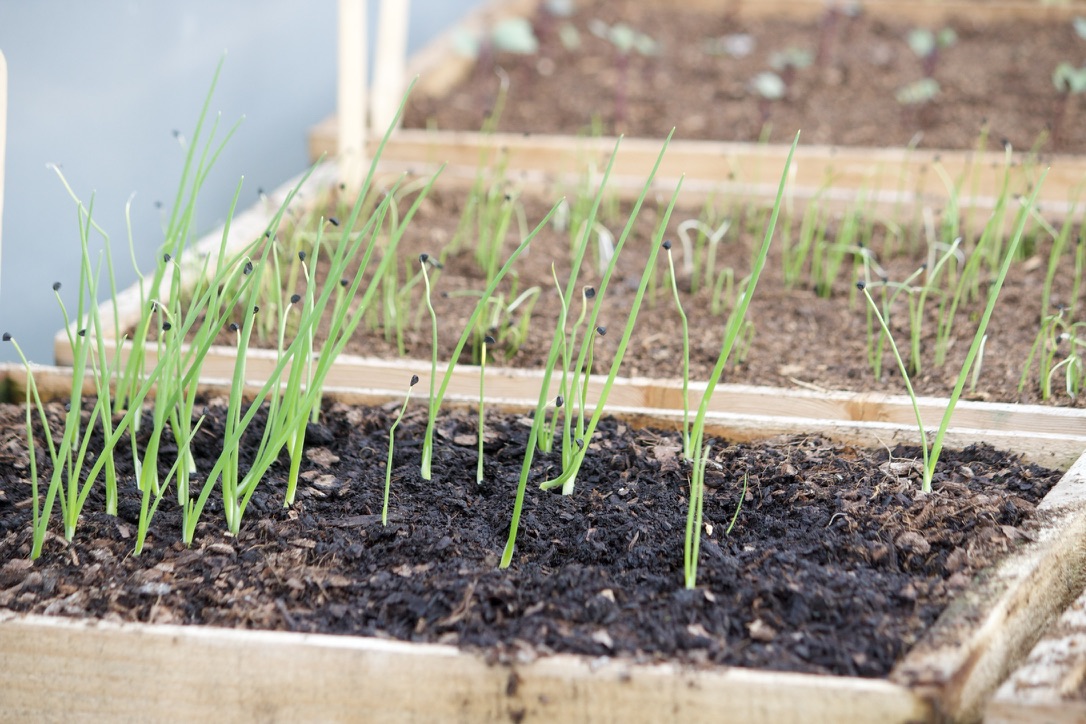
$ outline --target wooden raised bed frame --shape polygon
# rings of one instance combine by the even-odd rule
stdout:
[[[992,209],[1002,187],[1004,153],[917,149],[840,147],[800,145],[792,168],[791,199],[801,203],[815,198],[837,208],[847,208],[861,197],[876,210],[901,212],[924,207],[939,209],[947,202],[946,188],[934,168],[938,163],[961,187],[959,205],[963,211]],[[501,158],[513,180],[526,187],[545,187],[574,180],[613,149],[616,139],[549,135],[496,134],[488,136],[473,132],[399,129],[384,152],[387,169],[410,168],[420,172],[446,162],[445,178],[473,179],[481,158],[491,165]],[[677,177],[685,173],[684,197],[691,200],[716,195],[746,201],[772,200],[788,151],[788,146],[681,140],[673,141],[658,175],[659,188],[671,190]],[[1074,16],[1086,14],[1086,4],[1078,0],[1057,5],[1037,0],[998,2],[978,1],[866,0],[860,4],[868,14],[934,26],[955,17],[968,16],[971,23],[1005,21],[1025,17],[1069,22]],[[455,51],[455,39],[462,34],[478,36],[503,18],[529,16],[541,0],[492,0],[409,60],[407,77],[419,77],[413,93],[440,97],[470,71],[472,61]],[[1053,218],[1066,215],[1086,184],[1086,159],[1069,155],[1046,155],[1037,160],[1020,153],[1014,155],[1009,192],[1023,195],[1045,167],[1050,168],[1038,201],[1038,206]],[[638,192],[657,156],[662,139],[625,138],[616,161],[612,185],[617,194]],[[799,19],[815,17],[826,11],[826,0],[696,0],[693,6],[757,17],[772,15]],[[336,154],[337,122],[333,115],[311,130],[309,145],[312,159]]]
[[[1038,509],[1046,527],[958,600],[885,680],[793,674],[735,668],[695,668],[664,664],[651,665],[564,655],[508,664],[487,663],[485,656],[438,645],[422,645],[354,637],[82,621],[0,612],[0,699],[4,706],[2,719],[108,718],[156,720],[208,718],[220,721],[263,719],[347,720],[362,717],[387,721],[446,720],[714,721],[911,722],[978,719],[988,696],[1083,585],[1086,551],[1080,543],[1086,534],[1086,435],[1063,435],[1064,459],[1078,458]],[[801,419],[802,430],[854,444],[878,445],[911,433],[906,426],[814,417]],[[794,420],[763,419],[767,432],[755,433],[750,421],[715,414],[709,422],[713,434],[743,438],[764,437],[793,427]],[[44,394],[66,395],[71,371],[37,367],[34,377]],[[21,400],[27,377],[21,367],[0,367],[0,399]],[[400,397],[401,392],[359,391],[334,396],[345,401],[380,402]],[[1005,434],[982,430],[960,430],[955,444],[1006,438]],[[623,414],[664,426],[670,422],[650,410],[627,410]],[[1030,453],[1038,436],[1022,432],[1009,449]],[[532,400],[495,401],[500,408],[527,410]],[[224,672],[249,672],[242,683],[223,685]],[[222,386],[211,384],[207,392],[222,393]]]
[[[805,419],[822,419],[887,426],[887,441],[912,429],[906,440],[917,440],[914,411],[908,397],[881,393],[828,392],[723,384],[718,386],[709,407],[710,413],[744,421],[761,434],[802,433]],[[1059,467],[1069,465],[1082,450],[1067,446],[1065,440],[1086,437],[1086,411],[1030,405],[962,401],[956,406],[949,433],[949,444],[968,444],[969,433],[958,439],[959,431],[986,430],[993,445],[1017,449],[1023,433],[1034,442],[1025,453],[1034,462]],[[388,360],[342,355],[334,363],[325,382],[326,389],[341,393],[360,390],[358,380],[366,380],[366,389],[401,393],[406,374],[417,373],[427,389],[430,361],[396,359]],[[681,381],[641,378],[617,379],[608,400],[610,409],[635,413],[646,409],[654,415],[679,419],[682,413]],[[263,234],[270,217],[298,182],[293,179],[232,220],[227,250],[237,249]],[[486,391],[495,401],[537,399],[542,371],[504,368],[491,365],[486,368]],[[201,379],[208,381],[227,381],[232,379],[236,349],[230,346],[213,346],[205,360]],[[457,365],[448,389],[449,398],[478,399],[478,367]],[[245,371],[250,381],[263,381],[276,364],[274,350],[249,349]],[[121,326],[135,326],[141,313],[138,288],[130,288],[116,299]],[[946,408],[946,399],[921,398],[921,414],[927,427],[937,427]],[[203,253],[217,254],[223,231],[222,227],[203,238],[184,257],[199,260]],[[53,340],[57,365],[71,366],[73,359],[67,331],[60,330]],[[338,174],[334,163],[327,163],[312,175],[305,190],[331,184]],[[691,408],[696,408],[705,388],[704,382],[690,381]],[[605,378],[593,375],[589,383],[589,404],[597,397]],[[155,346],[149,343],[143,351],[149,365],[156,360]],[[114,354],[115,340],[107,339],[107,357]],[[121,348],[122,357],[130,353],[130,342]],[[111,310],[103,308],[102,319],[112,318]]]

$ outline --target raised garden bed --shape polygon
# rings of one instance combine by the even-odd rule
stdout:
[[[877,378],[871,364],[872,335],[863,300],[852,286],[860,272],[851,252],[821,290],[814,269],[830,264],[846,232],[826,216],[826,245],[805,261],[795,249],[809,215],[785,213],[749,313],[754,336],[744,357],[726,370],[724,386],[713,401],[712,410],[789,417],[795,407],[826,403],[832,393],[808,402],[808,391],[846,390],[866,393],[860,405],[849,395],[847,415],[855,419],[908,423],[914,415],[887,347],[883,349],[881,373]],[[979,402],[1045,402],[1080,408],[1086,396],[1070,397],[1060,371],[1052,374],[1051,398],[1041,398],[1038,352],[1030,357],[1045,316],[1042,291],[1049,268],[1054,269],[1049,304],[1067,306],[1069,325],[1086,302],[1086,289],[1074,282],[1081,243],[1051,258],[1053,241],[1035,226],[1029,255],[1013,266],[995,311],[979,375],[965,396]],[[555,261],[560,275],[568,270],[569,233],[547,227],[514,267],[517,289],[540,288],[539,296],[527,318],[520,312],[502,316],[503,324],[529,322],[525,338],[498,351],[485,371],[488,395],[498,398],[522,396],[525,384],[538,390],[550,335],[560,311],[549,267]],[[649,297],[627,351],[613,401],[623,406],[679,410],[682,404],[680,319],[670,293],[666,260],[658,260],[656,289]],[[419,280],[407,301],[402,348],[380,328],[359,331],[336,362],[326,384],[341,389],[362,386],[396,390],[412,372],[429,379],[430,330],[424,314]],[[921,340],[922,374],[913,374],[914,388],[924,397],[924,418],[929,425],[941,415],[963,361],[984,299],[962,300],[943,363],[937,361],[940,294],[953,294],[953,284],[928,293]],[[694,281],[683,270],[685,251],[676,243],[676,263],[691,329],[691,404],[695,408],[719,350],[721,333],[733,300],[706,286],[690,294]],[[434,279],[433,301],[439,321],[438,359],[447,362],[486,282],[468,247],[450,255],[440,276]],[[443,256],[458,233],[471,194],[461,186],[440,184],[415,216],[399,254],[403,260],[415,259],[421,251]],[[902,281],[931,259],[918,240],[924,229],[891,231],[886,222],[859,217],[867,229],[851,229],[851,249],[865,248],[891,281]],[[601,322],[622,327],[660,209],[646,204],[606,297]],[[709,213],[731,224],[717,251],[714,275],[730,270],[737,281],[746,274],[765,219],[752,207],[732,206]],[[229,248],[237,248],[262,234],[292,182],[231,222]],[[229,380],[236,352],[228,335],[208,354],[204,377]],[[116,303],[122,330],[136,325],[143,310],[138,289],[130,289]],[[904,295],[892,306],[893,330],[906,354],[913,327]],[[478,390],[478,367],[460,366],[452,374],[450,391],[467,396]],[[275,364],[275,350],[251,349],[247,369],[250,379],[262,379]],[[306,200],[326,194],[336,169],[326,166],[305,187]],[[521,199],[527,224],[532,227],[548,208],[544,202],[527,194]],[[705,208],[684,205],[672,215],[668,236],[688,218],[707,218]],[[191,265],[219,247],[222,230],[211,233],[186,260]],[[605,372],[619,335],[599,338],[598,372]],[[63,365],[73,362],[69,337],[64,330],[56,336],[56,360]],[[1000,428],[1005,409],[964,406],[958,414],[974,409],[992,419],[980,427]],[[340,214],[332,200],[324,210],[298,201],[295,217]],[[628,208],[618,205],[606,223],[617,236],[628,215]],[[582,284],[595,284],[600,277],[595,267],[582,269]],[[282,230],[287,247],[310,230]],[[1059,342],[1053,362],[1061,361],[1076,343]],[[502,247],[507,254],[517,242],[519,231],[513,229]],[[799,275],[790,282],[784,269],[799,259]],[[1082,415],[1068,414],[1068,426],[1084,425]],[[603,377],[590,380],[590,395],[598,394]],[[407,260],[402,262],[408,276],[418,273]],[[510,300],[515,294],[507,283],[500,289]],[[145,351],[153,361],[156,352],[152,343]]]
[[[719,720],[722,708],[745,721],[868,719],[901,722],[977,718],[986,696],[1051,619],[1073,598],[1084,577],[1079,539],[1086,533],[1085,460],[1073,465],[1025,523],[1030,497],[1059,477],[980,449],[947,458],[934,496],[919,496],[905,468],[890,466],[883,446],[889,445],[898,464],[915,452],[893,445],[910,434],[898,425],[807,419],[803,434],[765,447],[724,441],[707,500],[700,587],[681,595],[681,517],[685,472],[667,464],[668,421],[643,410],[636,428],[618,418],[596,440],[601,453],[572,498],[533,493],[513,568],[494,569],[514,486],[506,467],[515,462],[520,413],[530,401],[494,403],[487,479],[481,488],[461,474],[474,448],[457,439],[471,424],[449,410],[433,483],[418,481],[416,441],[421,420],[409,415],[397,449],[391,526],[379,524],[380,485],[363,471],[389,425],[390,411],[330,402],[320,427],[313,430],[302,496],[293,510],[280,510],[281,473],[264,482],[239,537],[224,536],[210,517],[191,551],[174,543],[177,523],[164,505],[142,556],[129,557],[134,511],[123,505],[118,519],[88,509],[72,545],[52,537],[40,562],[25,563],[26,482],[9,474],[0,483],[4,547],[12,553],[0,572],[7,607],[76,618],[7,613],[0,616],[6,710],[17,716],[171,716],[183,706],[187,715],[353,717],[360,711],[393,718],[541,719],[570,716],[648,721],[679,714],[697,721]],[[835,611],[869,587],[854,582],[865,565],[894,581],[882,596],[896,613],[856,612],[833,624],[796,596],[816,585],[801,572],[831,532],[862,541],[870,494],[886,503],[890,520],[905,522],[892,544],[869,541],[840,582],[849,590],[823,602]],[[931,620],[923,596],[952,594],[954,603],[886,677],[871,677],[883,655],[855,652],[812,666],[848,630],[862,631],[861,640],[886,626]],[[974,527],[942,539],[934,520],[971,479],[985,491],[1015,479],[1007,493],[974,499],[995,517],[951,513],[951,520]],[[627,650],[625,616],[647,617],[666,601],[680,618],[676,630],[643,628],[628,653],[609,660],[598,657]],[[760,536],[780,523],[817,532],[815,546],[763,557],[776,545]],[[1011,557],[983,575],[952,575],[957,566],[986,550],[982,540],[1012,550]],[[644,552],[660,590],[643,600],[623,570]],[[22,413],[7,405],[4,457],[18,471]],[[740,440],[758,436],[719,414],[710,423],[713,439]],[[754,472],[733,533],[722,532],[741,492],[733,478],[749,464]],[[266,671],[250,684],[222,687],[219,662],[230,671]],[[746,603],[737,585],[746,566],[754,566],[761,589]],[[527,642],[548,609],[559,616],[540,648]],[[36,370],[39,390],[65,388],[63,371]],[[883,467],[857,489],[844,481],[868,461]],[[766,578],[777,565],[802,577],[778,589]],[[318,631],[391,635],[420,643],[321,635]],[[1065,439],[1066,461],[1086,448],[1086,438],[1051,432]],[[8,368],[4,387],[18,400],[26,378]],[[1011,449],[1031,454],[1040,436],[1022,433]],[[452,501],[448,530],[425,517],[441,513],[440,500]],[[518,594],[537,576],[559,591]],[[815,569],[853,559],[843,544]],[[997,438],[984,430],[959,431],[959,443]],[[201,622],[236,628],[271,627],[274,633],[176,625]],[[675,645],[690,652],[674,663],[657,663]],[[893,571],[930,571],[907,585]],[[891,633],[892,650],[920,634]],[[757,669],[712,666],[714,661],[752,662]],[[380,580],[394,587],[390,599],[374,598]],[[807,620],[814,628],[797,637],[792,620]],[[659,527],[677,506],[671,532]],[[139,699],[119,695],[134,687],[147,694]],[[214,421],[202,446],[215,447]],[[589,583],[585,600],[573,582]],[[243,577],[251,565],[262,577]],[[546,521],[558,511],[558,529]]]
[[[582,137],[595,117],[597,133],[614,133],[615,47],[589,31],[590,21],[625,22],[656,39],[657,54],[630,57],[623,129],[630,138],[619,157],[618,174],[644,178],[662,138],[675,125],[678,139],[660,175],[667,181],[685,173],[687,194],[729,194],[751,199],[771,196],[788,147],[756,144],[766,119],[773,123],[772,141],[788,141],[798,128],[805,133],[794,171],[794,197],[846,205],[861,197],[890,209],[945,205],[947,192],[936,165],[961,186],[959,203],[965,208],[990,209],[1000,190],[1004,138],[1016,148],[1012,193],[1025,193],[1042,166],[1052,167],[1040,201],[1052,213],[1066,213],[1079,192],[1086,166],[1076,155],[1083,146],[1080,129],[1061,124],[1055,140],[1042,145],[1042,158],[1029,152],[1052,118],[1063,115],[1051,74],[1061,61],[1076,63],[1082,52],[1070,21],[1082,11],[1077,4],[865,2],[854,19],[840,7],[817,2],[732,3],[663,8],[636,0],[576,3],[573,17],[550,17],[533,2],[494,2],[414,59],[409,74],[420,75],[405,129],[392,142],[387,157],[417,167],[424,163],[450,162],[449,174],[469,176],[483,152],[532,183],[573,175],[613,147],[611,139]],[[941,53],[936,74],[942,92],[929,103],[906,107],[894,100],[899,87],[924,77],[923,62],[906,45],[907,31],[920,27],[935,31],[947,25],[958,30],[958,42]],[[795,48],[816,56],[815,66],[799,70],[784,99],[768,104],[748,88],[752,77],[769,69],[770,54]],[[532,18],[541,49],[530,56],[484,52],[495,29],[511,16]],[[498,82],[492,67],[501,67],[510,80],[509,97],[493,137],[477,133],[495,101]],[[751,54],[736,59],[709,46],[739,32],[756,40]],[[329,118],[310,137],[313,156],[334,150],[335,121]],[[563,48],[560,29],[569,23],[582,41],[573,51]],[[466,44],[484,47],[478,69],[456,49]],[[975,151],[986,124],[986,150]],[[816,59],[824,36],[826,59]],[[904,150],[918,136],[919,148]]]

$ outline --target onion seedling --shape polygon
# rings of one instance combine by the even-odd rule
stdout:
[[[1038,378],[1042,399],[1047,400],[1052,396],[1052,379],[1060,369],[1064,368],[1065,388],[1072,398],[1076,396],[1086,380],[1079,348],[1086,345],[1086,339],[1082,333],[1086,328],[1086,322],[1071,322],[1069,307],[1059,306],[1054,314],[1046,315],[1042,320],[1040,328],[1028,355],[1019,383],[1018,389],[1020,393],[1024,390],[1033,367],[1034,359],[1038,364]],[[1056,358],[1062,349],[1067,349],[1065,358],[1057,363]]]
[[[694,422],[690,430],[694,463],[688,512],[687,543],[684,547],[684,568],[686,587],[693,588],[696,584],[696,574],[700,544],[700,524],[703,502],[704,469],[709,455],[704,436],[704,423],[710,402],[737,341],[746,327],[746,313],[767,259],[779,215],[789,171],[800,136],[798,131],[788,154],[774,203],[761,245],[754,260],[748,283],[728,321],[719,355],[707,382]]]
[[[395,432],[406,411],[412,390],[419,380],[418,375],[412,375],[403,404],[389,431],[389,445],[386,466],[386,477],[384,490],[381,521],[383,526],[387,526],[388,511],[392,472]]]
[[[942,451],[945,436],[955,407],[962,394],[972,366],[976,360],[985,338],[986,330],[1002,287],[1023,236],[1030,209],[1034,207],[1045,174],[1042,174],[1023,210],[1019,213],[1015,228],[998,275],[990,285],[987,302],[979,322],[975,335],[950,396],[938,429],[930,445],[920,411],[917,397],[913,389],[907,369],[887,324],[865,285],[860,282],[860,288],[889,343],[902,376],[913,407],[920,435],[923,464],[922,491],[931,492],[935,469]]]
[[[686,589],[692,589],[696,587],[696,581],[700,547],[700,542],[704,502],[704,479],[705,471],[711,451],[711,446],[707,445],[699,456],[694,461],[691,477],[690,496],[684,540],[684,581]]]
[[[484,439],[485,417],[485,375],[487,352],[488,346],[495,343],[494,337],[487,335],[483,338],[482,353],[480,359],[478,429],[477,465],[476,480],[477,484],[481,484],[484,476]]]
[[[434,430],[437,412],[446,393],[458,360],[490,298],[502,280],[511,269],[517,258],[529,248],[531,242],[540,231],[545,228],[557,208],[557,203],[533,230],[523,238],[521,242],[491,280],[474,310],[458,341],[436,393],[431,392],[430,411],[424,436],[420,469],[423,480],[430,480],[432,476],[431,468]],[[434,358],[431,386],[433,391],[433,380],[436,376],[436,357]],[[436,351],[436,325],[435,327],[434,346]]]
[[[609,373],[601,388],[593,414],[582,435],[577,439],[585,441],[574,452],[571,460],[560,475],[541,484],[540,488],[546,490],[561,487],[564,495],[572,494],[577,475],[589,448],[588,444],[603,413],[610,392],[619,370],[649,283],[655,272],[655,260],[662,245],[661,238],[677,201],[684,177],[680,177],[667,208],[655,233],[642,277],[631,304],[623,333],[616,348]],[[589,324],[594,325],[609,274],[602,280]],[[591,347],[591,339],[582,348],[575,370],[583,369],[584,362]],[[620,252],[626,237],[625,232],[615,255]],[[636,217],[631,216],[627,231]]]
[[[431,320],[431,372],[429,378],[428,413],[428,429],[432,424],[438,410],[438,401],[435,393],[436,387],[438,347],[438,326],[436,314],[432,305],[430,280],[426,270],[429,263],[435,263],[426,252],[420,255],[419,260],[425,286],[424,300]],[[431,477],[430,458],[429,450],[424,448],[421,473],[423,479],[428,481]]]
[[[682,433],[684,457],[689,460],[693,454],[689,423],[689,364],[690,350],[688,324],[687,316],[684,311],[678,289],[670,240],[663,241],[663,247],[667,253],[670,283],[677,310],[680,316],[682,331],[682,390],[683,412]]]
[[[677,231],[683,246],[683,272],[690,280],[690,292],[696,294],[702,282],[702,276],[706,287],[712,288],[715,275],[715,262],[718,244],[730,228],[731,222],[726,219],[718,226],[714,228],[698,219],[688,219],[679,224]],[[699,268],[703,243],[706,247],[703,273]],[[698,231],[697,242],[691,239],[690,230]]]
[[[533,423],[530,429],[524,457],[522,462],[510,525],[510,529],[500,563],[500,568],[507,568],[511,563],[528,479],[537,443],[544,428],[545,411],[548,404],[551,379],[560,354],[565,333],[564,319],[555,330],[545,366]],[[623,245],[626,237],[656,175],[673,132],[666,140],[634,206],[630,220],[619,241],[619,248]],[[621,137],[616,142],[603,174],[587,218],[592,222],[597,215],[621,142]],[[576,289],[577,277],[588,244],[588,235],[584,234],[573,256],[570,276],[563,299],[568,299]]]

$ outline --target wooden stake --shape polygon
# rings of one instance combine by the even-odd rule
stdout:
[[[337,112],[338,117],[337,152],[339,157],[340,181],[349,189],[356,189],[361,183],[365,167],[367,66],[366,59],[366,24],[367,0],[338,0],[338,67]]]
[[[381,0],[376,41],[376,51],[373,86],[371,94],[371,126],[378,134],[382,133],[392,124],[405,88],[404,78],[406,62],[406,49],[410,0]]]
[[[6,153],[6,127],[8,86],[7,67],[6,60],[2,52],[0,52],[0,268],[2,268],[2,232],[4,189],[4,169]]]

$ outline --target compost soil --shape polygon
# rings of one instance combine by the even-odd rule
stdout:
[[[168,498],[153,520],[146,550],[132,556],[140,499],[123,462],[120,516],[104,516],[99,485],[91,495],[72,544],[51,533],[41,559],[30,562],[30,500],[22,408],[0,405],[0,606],[8,610],[84,618],[347,634],[453,644],[518,662],[557,651],[651,661],[663,659],[871,677],[883,676],[984,565],[1031,536],[1030,512],[1060,475],[983,446],[943,454],[932,494],[922,494],[915,473],[916,448],[866,450],[832,444],[814,434],[760,445],[711,440],[697,589],[684,590],[682,572],[689,475],[675,435],[604,418],[571,497],[540,491],[537,483],[559,471],[556,455],[541,455],[532,470],[515,555],[508,571],[496,567],[508,530],[528,422],[518,415],[487,415],[485,481],[475,483],[475,416],[451,413],[439,419],[433,481],[420,480],[418,464],[424,415],[413,408],[397,432],[388,526],[380,520],[391,409],[333,406],[309,430],[298,503],[283,509],[284,465],[275,466],[254,494],[238,537],[223,534],[220,508],[213,494],[191,549],[181,545],[179,513]],[[194,447],[198,469],[206,470],[222,444],[222,401],[211,400]],[[256,434],[242,444],[243,467],[260,438]]]
[[[1086,125],[1074,121],[1082,112],[1082,95],[1060,96],[1052,73],[1062,61],[1080,66],[1086,46],[1069,22],[1022,18],[1013,22],[989,23],[963,16],[945,23],[957,33],[957,43],[940,51],[931,74],[941,90],[929,102],[910,106],[897,102],[899,90],[926,77],[925,64],[908,46],[909,24],[839,11],[807,20],[747,18],[724,7],[714,11],[687,9],[680,5],[627,0],[585,0],[576,2],[571,18],[558,18],[541,11],[532,19],[540,50],[531,56],[495,51],[484,45],[472,74],[442,97],[412,96],[405,120],[410,127],[478,131],[495,106],[500,84],[498,70],[508,79],[508,96],[497,127],[499,131],[560,134],[603,133],[663,138],[673,126],[679,139],[789,142],[800,128],[804,143],[882,147],[974,148],[984,127],[989,149],[1008,141],[1015,149],[1086,153]],[[765,101],[751,88],[755,75],[770,70],[773,53],[806,50],[815,61],[796,71],[781,100]],[[625,72],[615,46],[591,32],[593,22],[625,23],[654,40],[658,51],[652,55],[630,54]],[[748,54],[736,58],[722,50],[722,40],[744,34],[752,44]],[[580,43],[571,51],[563,44],[567,26],[574,27]],[[617,100],[624,86],[625,103]]]

